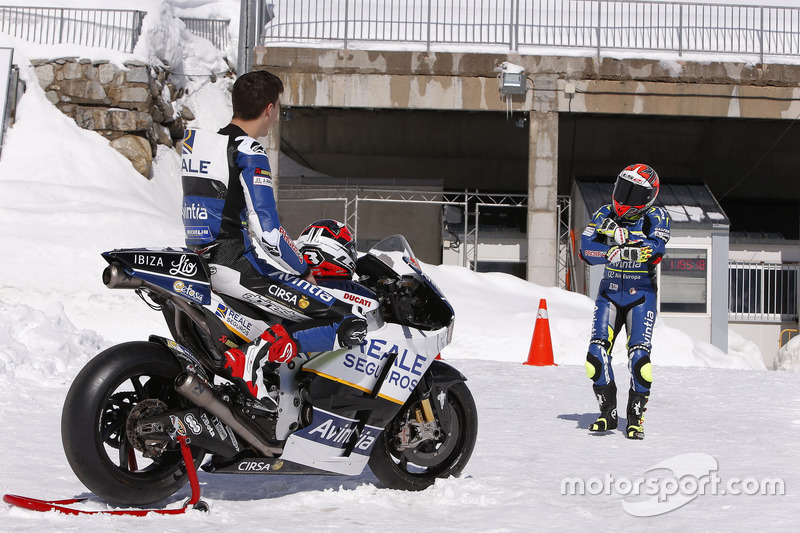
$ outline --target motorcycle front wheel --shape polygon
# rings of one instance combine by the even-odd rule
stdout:
[[[450,422],[449,430],[435,438],[424,440],[413,447],[403,446],[400,435],[409,429],[407,420],[415,418],[411,415],[420,407],[416,402],[405,406],[381,434],[376,442],[368,463],[373,473],[389,488],[415,491],[422,490],[432,485],[437,478],[458,477],[464,469],[472,454],[476,442],[478,421],[476,407],[471,393],[463,382],[452,385],[447,392],[447,400],[444,406],[448,411]]]
[[[96,495],[111,503],[123,505],[146,505],[165,498],[173,494],[186,484],[188,477],[179,446],[173,444],[156,457],[146,458],[129,439],[128,427],[139,416],[153,415],[161,411],[186,407],[188,402],[174,390],[174,381],[183,369],[165,346],[151,342],[130,342],[112,347],[99,354],[86,365],[76,377],[67,395],[62,413],[61,430],[63,447],[72,470],[84,485]],[[203,458],[203,451],[191,447],[196,468]]]

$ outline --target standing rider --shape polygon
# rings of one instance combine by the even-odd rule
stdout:
[[[266,71],[253,71],[240,76],[233,85],[232,94],[233,117],[229,124],[216,133],[190,129],[186,131],[182,146],[183,216],[186,244],[209,262],[212,287],[217,292],[258,306],[283,319],[287,326],[277,323],[247,344],[225,351],[224,367],[234,382],[257,399],[265,398],[262,365],[267,362],[285,363],[301,352],[320,352],[363,343],[366,332],[366,321],[355,313],[351,305],[338,300],[316,285],[316,280],[279,220],[270,165],[265,149],[256,139],[266,136],[280,112],[279,98],[283,91],[283,85],[279,78]],[[255,245],[259,247],[279,268],[257,255]]]
[[[616,390],[611,362],[612,347],[624,323],[628,335],[628,368],[632,375],[628,400],[626,437],[632,439],[644,439],[643,416],[649,397],[652,380],[652,371],[650,358],[652,334],[657,312],[656,266],[662,259],[670,234],[670,220],[665,210],[653,205],[659,190],[659,177],[649,165],[634,164],[627,167],[618,175],[612,195],[613,203],[602,206],[594,215],[582,235],[580,256],[588,265],[606,264],[604,276],[600,284],[594,307],[591,338],[585,366],[601,411],[599,418],[589,427],[591,431],[600,432],[616,429],[618,424]]]

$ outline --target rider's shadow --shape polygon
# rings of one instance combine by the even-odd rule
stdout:
[[[572,420],[576,422],[575,429],[579,429],[583,431],[588,431],[590,426],[597,418],[597,413],[569,413],[571,414],[558,415],[558,418],[565,420]],[[603,435],[604,431],[599,433],[593,433],[593,435]]]

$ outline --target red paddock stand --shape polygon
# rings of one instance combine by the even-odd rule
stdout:
[[[57,511],[65,514],[76,515],[101,514],[108,515],[137,516],[144,516],[153,514],[166,515],[184,514],[190,508],[208,511],[208,505],[200,499],[200,490],[198,478],[191,452],[185,436],[178,436],[184,462],[186,466],[191,488],[191,495],[189,499],[182,507],[174,509],[132,509],[91,511],[76,509],[68,506],[88,500],[85,498],[77,498],[61,500],[43,500],[22,496],[8,494],[3,497],[4,502],[18,507],[40,512]]]

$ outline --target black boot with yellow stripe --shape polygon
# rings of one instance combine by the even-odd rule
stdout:
[[[643,426],[644,418],[644,414],[649,397],[649,392],[645,393],[638,393],[630,389],[627,408],[627,420],[626,437],[630,439],[639,440],[644,439],[644,431]]]
[[[600,410],[600,415],[596,421],[590,425],[589,430],[593,432],[603,432],[616,429],[618,425],[617,404],[617,389],[614,381],[612,381],[607,384],[602,386],[593,386],[593,390],[597,399]]]

